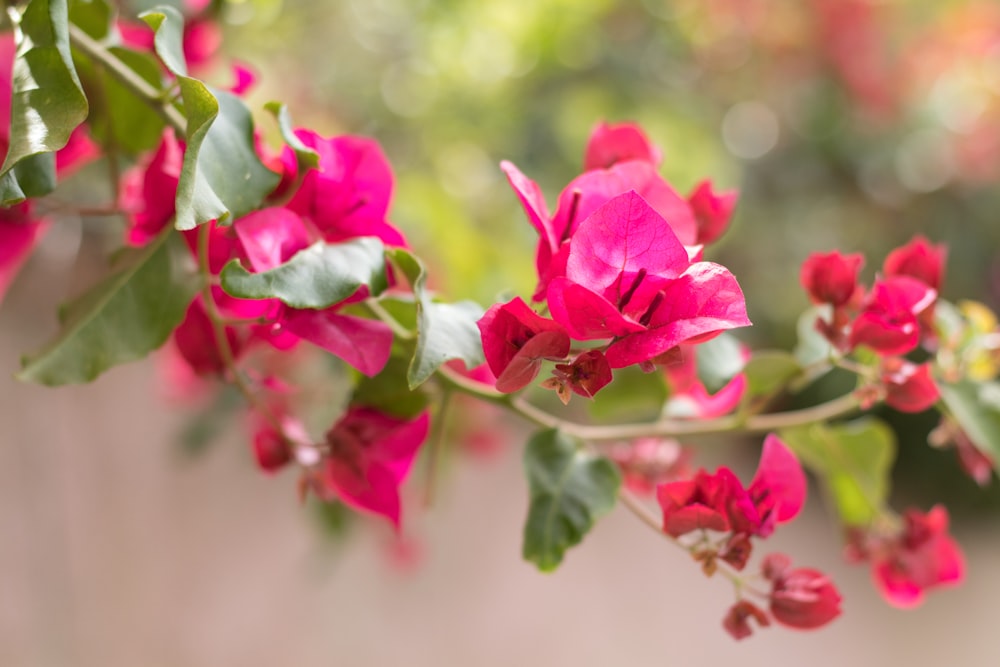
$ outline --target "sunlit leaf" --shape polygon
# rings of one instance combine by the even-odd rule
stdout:
[[[156,51],[167,67],[177,78],[184,115],[187,119],[185,154],[176,197],[176,228],[186,230],[213,219],[229,222],[257,208],[278,183],[279,176],[265,167],[257,155],[254,146],[252,118],[249,111],[239,98],[229,93],[211,90],[202,82],[187,75],[182,46],[183,20],[179,12],[171,7],[160,7],[141,16],[156,32],[154,40]]]
[[[13,69],[10,136],[8,152],[0,170],[0,190],[3,205],[9,205],[30,196],[43,195],[56,184],[52,172],[39,173],[39,169],[51,169],[51,160],[36,161],[28,174],[13,171],[14,167],[29,157],[55,151],[65,146],[73,130],[87,117],[88,104],[75,70],[70,50],[67,1],[63,0],[31,0],[20,15],[12,7],[7,14],[15,20],[18,46]],[[31,175],[31,184],[20,183],[21,177]]]
[[[367,286],[373,296],[380,294],[387,286],[383,243],[375,237],[363,237],[342,243],[318,242],[300,251],[285,263],[269,271],[258,273],[250,273],[234,258],[221,271],[221,283],[224,290],[234,296],[250,299],[277,298],[293,308],[326,308],[351,296],[362,286]]]
[[[443,364],[450,360],[461,359],[469,369],[484,363],[480,332],[476,324],[484,312],[480,306],[469,300],[451,304],[435,302],[425,289],[426,271],[418,258],[407,250],[394,248],[387,254],[407,278],[417,299],[418,317],[418,334],[416,347],[408,374],[408,383],[411,390],[423,383]]]

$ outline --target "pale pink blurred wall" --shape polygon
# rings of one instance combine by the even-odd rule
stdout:
[[[969,553],[967,586],[935,595],[925,607],[907,614],[887,608],[869,586],[866,571],[842,564],[837,538],[815,500],[799,523],[780,529],[771,546],[789,552],[797,563],[831,571],[845,595],[845,615],[826,630],[810,634],[772,628],[739,645],[723,633],[719,622],[733,594],[725,581],[706,580],[688,558],[621,509],[606,518],[555,574],[542,575],[520,559],[520,531],[527,501],[516,442],[493,463],[467,461],[451,470],[430,512],[410,512],[406,531],[422,543],[423,563],[411,573],[400,572],[386,558],[387,530],[375,524],[342,550],[330,549],[296,501],[292,476],[265,478],[254,469],[238,426],[201,461],[184,461],[174,442],[182,424],[158,396],[157,380],[151,362],[118,368],[89,387],[49,389],[14,382],[18,354],[33,347],[51,330],[55,304],[71,279],[32,262],[28,279],[17,283],[0,313],[0,663],[5,667],[347,666],[668,665],[938,666],[1000,664],[996,615],[1000,538],[996,526],[959,526],[959,534]]]

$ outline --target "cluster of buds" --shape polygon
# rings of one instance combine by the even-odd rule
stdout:
[[[941,285],[946,252],[943,246],[936,246],[919,235],[906,245],[893,251],[886,257],[881,274],[869,290],[859,283],[858,274],[864,260],[860,254],[843,255],[837,251],[812,255],[802,264],[801,281],[812,302],[830,307],[829,319],[817,318],[816,327],[839,353],[846,355],[861,345],[879,356],[878,381],[868,388],[867,401],[883,400],[892,407],[903,412],[920,412],[934,405],[940,396],[928,363],[915,364],[904,357],[922,344],[929,349],[935,346],[934,309]]]
[[[700,564],[706,575],[713,576],[723,564],[729,568],[740,598],[724,618],[723,627],[738,640],[751,634],[749,619],[753,618],[761,627],[769,625],[769,614],[744,596],[756,594],[766,599],[775,620],[790,627],[809,629],[824,625],[840,614],[840,595],[827,577],[812,569],[791,569],[787,557],[773,553],[764,559],[761,572],[770,585],[769,592],[761,592],[746,584],[738,574],[744,570],[752,554],[754,540],[767,538],[773,533],[777,524],[790,521],[798,515],[804,503],[806,492],[806,477],[796,457],[778,437],[771,434],[765,440],[758,468],[749,486],[745,487],[729,468],[721,467],[713,474],[700,469],[692,479],[662,483],[655,489],[663,517],[663,532],[682,543]]]
[[[735,193],[716,193],[709,182],[699,184],[688,198],[681,197],[657,172],[660,152],[636,125],[597,125],[585,151],[584,171],[561,192],[556,212],[550,215],[539,186],[508,162],[501,165],[540,238],[536,254],[538,284],[532,300],[547,307],[550,317],[541,316],[520,298],[492,306],[479,323],[485,356],[501,392],[515,392],[533,381],[545,360],[557,362],[553,374],[542,386],[556,390],[565,403],[573,393],[591,398],[612,380],[614,369],[637,365],[647,371],[674,358],[679,345],[703,342],[725,330],[749,325],[744,298],[736,279],[725,267],[701,260],[704,245],[718,238],[727,226],[735,201]]]

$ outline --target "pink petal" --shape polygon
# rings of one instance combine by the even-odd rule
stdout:
[[[558,360],[566,357],[570,350],[570,339],[564,330],[556,331],[542,331],[532,337],[524,344],[497,378],[496,389],[501,392],[508,393],[518,390],[528,385],[537,375],[544,359]]]
[[[275,268],[288,260],[296,253],[310,245],[309,232],[302,220],[297,214],[285,208],[272,207],[253,212],[235,221],[233,227],[241,243],[252,268],[256,272],[264,272]]]
[[[648,138],[639,126],[633,123],[625,123],[610,125],[603,121],[593,128],[585,151],[584,170],[606,169],[620,162],[631,160],[642,160],[655,166],[659,164],[662,158],[661,152]]]
[[[512,163],[508,161],[501,161],[500,166],[521,203],[530,223],[537,230],[542,241],[553,253],[558,246],[559,238],[554,238],[547,206],[540,188],[537,183],[527,177]]]
[[[617,164],[606,170],[588,171],[570,182],[560,195],[556,212],[553,217],[552,226],[554,237],[559,240],[573,236],[578,226],[598,208],[614,197],[634,190],[665,220],[681,243],[695,246],[697,237],[697,224],[688,203],[657,173],[654,165],[640,161],[630,161]]]
[[[622,274],[635,274],[642,270],[653,276],[671,278],[679,276],[689,265],[686,250],[664,219],[636,192],[630,191],[611,199],[596,210],[583,221],[572,237],[567,265],[567,278],[596,292],[602,292],[618,284]]]
[[[758,468],[749,488],[750,496],[757,497],[762,490],[774,501],[774,512],[777,522],[791,521],[799,512],[805,503],[807,483],[805,474],[796,456],[774,433],[768,435],[765,439]]]
[[[281,325],[290,332],[332,353],[369,377],[373,376],[380,372],[387,362],[390,355],[393,337],[390,329],[384,323],[368,319],[338,314],[330,310],[312,310],[287,308],[281,320]]]
[[[644,331],[645,327],[628,319],[619,312],[617,308],[603,297],[582,286],[563,278],[559,278],[550,282],[548,290],[548,303],[553,319],[565,327],[571,338],[582,340],[602,339],[626,335],[630,333]]]

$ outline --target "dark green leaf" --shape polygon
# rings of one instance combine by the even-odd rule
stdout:
[[[18,379],[49,385],[88,382],[115,365],[139,359],[161,346],[181,321],[197,289],[197,283],[188,251],[179,235],[168,230],[148,246],[138,249],[127,249],[117,256],[109,276],[60,310],[60,331],[54,340],[34,354],[24,357]]]
[[[616,466],[607,460],[586,454],[575,440],[555,430],[547,430],[535,434],[527,444],[524,456],[524,464],[530,491],[530,506],[524,530],[523,557],[534,563],[543,571],[552,571],[560,564],[567,549],[579,543],[594,524],[595,520],[613,508],[621,481],[620,474]]]
[[[397,267],[404,273],[411,285],[418,303],[418,336],[414,355],[408,372],[408,383],[411,390],[426,381],[442,364],[450,360],[461,359],[469,369],[484,363],[480,332],[476,324],[485,311],[477,304],[468,300],[452,304],[434,302],[425,289],[426,273],[420,260],[406,249],[392,249],[388,254]]]
[[[319,153],[305,145],[294,133],[291,118],[285,104],[273,101],[266,104],[265,108],[273,114],[278,122],[279,130],[285,143],[295,152],[299,168],[311,167],[316,168],[319,163]]]
[[[964,380],[958,383],[939,383],[939,388],[943,402],[950,413],[976,446],[993,459],[996,466],[1000,461],[1000,406],[996,397],[1000,390],[1000,383],[994,382],[980,383]]]
[[[383,242],[376,237],[363,237],[342,243],[318,242],[300,251],[285,263],[269,271],[251,274],[236,260],[230,261],[221,271],[221,283],[224,290],[234,296],[250,299],[277,298],[288,305],[297,308],[326,308],[353,295],[361,285],[367,285],[373,297],[380,294],[387,285]]]
[[[187,119],[186,146],[176,199],[176,228],[186,230],[213,219],[226,223],[257,208],[278,183],[279,176],[265,167],[257,155],[254,146],[252,116],[239,98],[229,93],[211,90],[201,81],[187,76],[182,45],[183,20],[178,11],[170,7],[161,7],[140,16],[156,31],[155,44],[157,53],[171,72],[177,76],[184,114]]]
[[[40,153],[22,159],[12,170],[0,177],[0,200],[4,206],[22,201],[26,198],[43,196],[51,192],[56,187],[55,153]]]
[[[68,37],[68,11],[66,0],[31,0],[21,14],[17,32],[18,46],[12,74],[11,120],[8,152],[0,170],[0,189],[3,195],[3,204],[8,205],[23,200],[25,196],[39,196],[41,183],[55,184],[50,171],[46,178],[38,179],[40,162],[28,171],[35,178],[31,184],[17,183],[25,173],[11,171],[23,160],[35,155],[53,152],[65,146],[73,130],[87,117],[88,105],[73,65]]]
[[[849,423],[832,425],[816,424],[783,430],[780,436],[798,456],[804,465],[820,478],[835,503],[842,522],[848,525],[868,525],[882,510],[890,490],[890,472],[896,450],[895,434],[886,424],[873,418],[863,418]]]
[[[122,150],[132,155],[155,148],[160,141],[165,124],[161,116],[153,110],[143,98],[109,74],[105,68],[95,68],[86,61],[82,61],[79,66],[79,72],[89,93],[91,101],[91,113],[88,120],[92,137],[109,150]],[[149,54],[120,47],[112,47],[108,50],[137,75],[155,88],[160,89],[161,68],[154,57]]]
[[[744,369],[747,379],[747,397],[770,395],[780,391],[786,387],[789,382],[801,374],[802,370],[800,365],[794,356],[786,352],[773,350],[765,350],[754,353]]]
[[[710,393],[714,393],[720,389],[742,370],[745,364],[742,346],[739,341],[733,334],[723,333],[714,338],[697,346],[696,359],[698,377]]]

